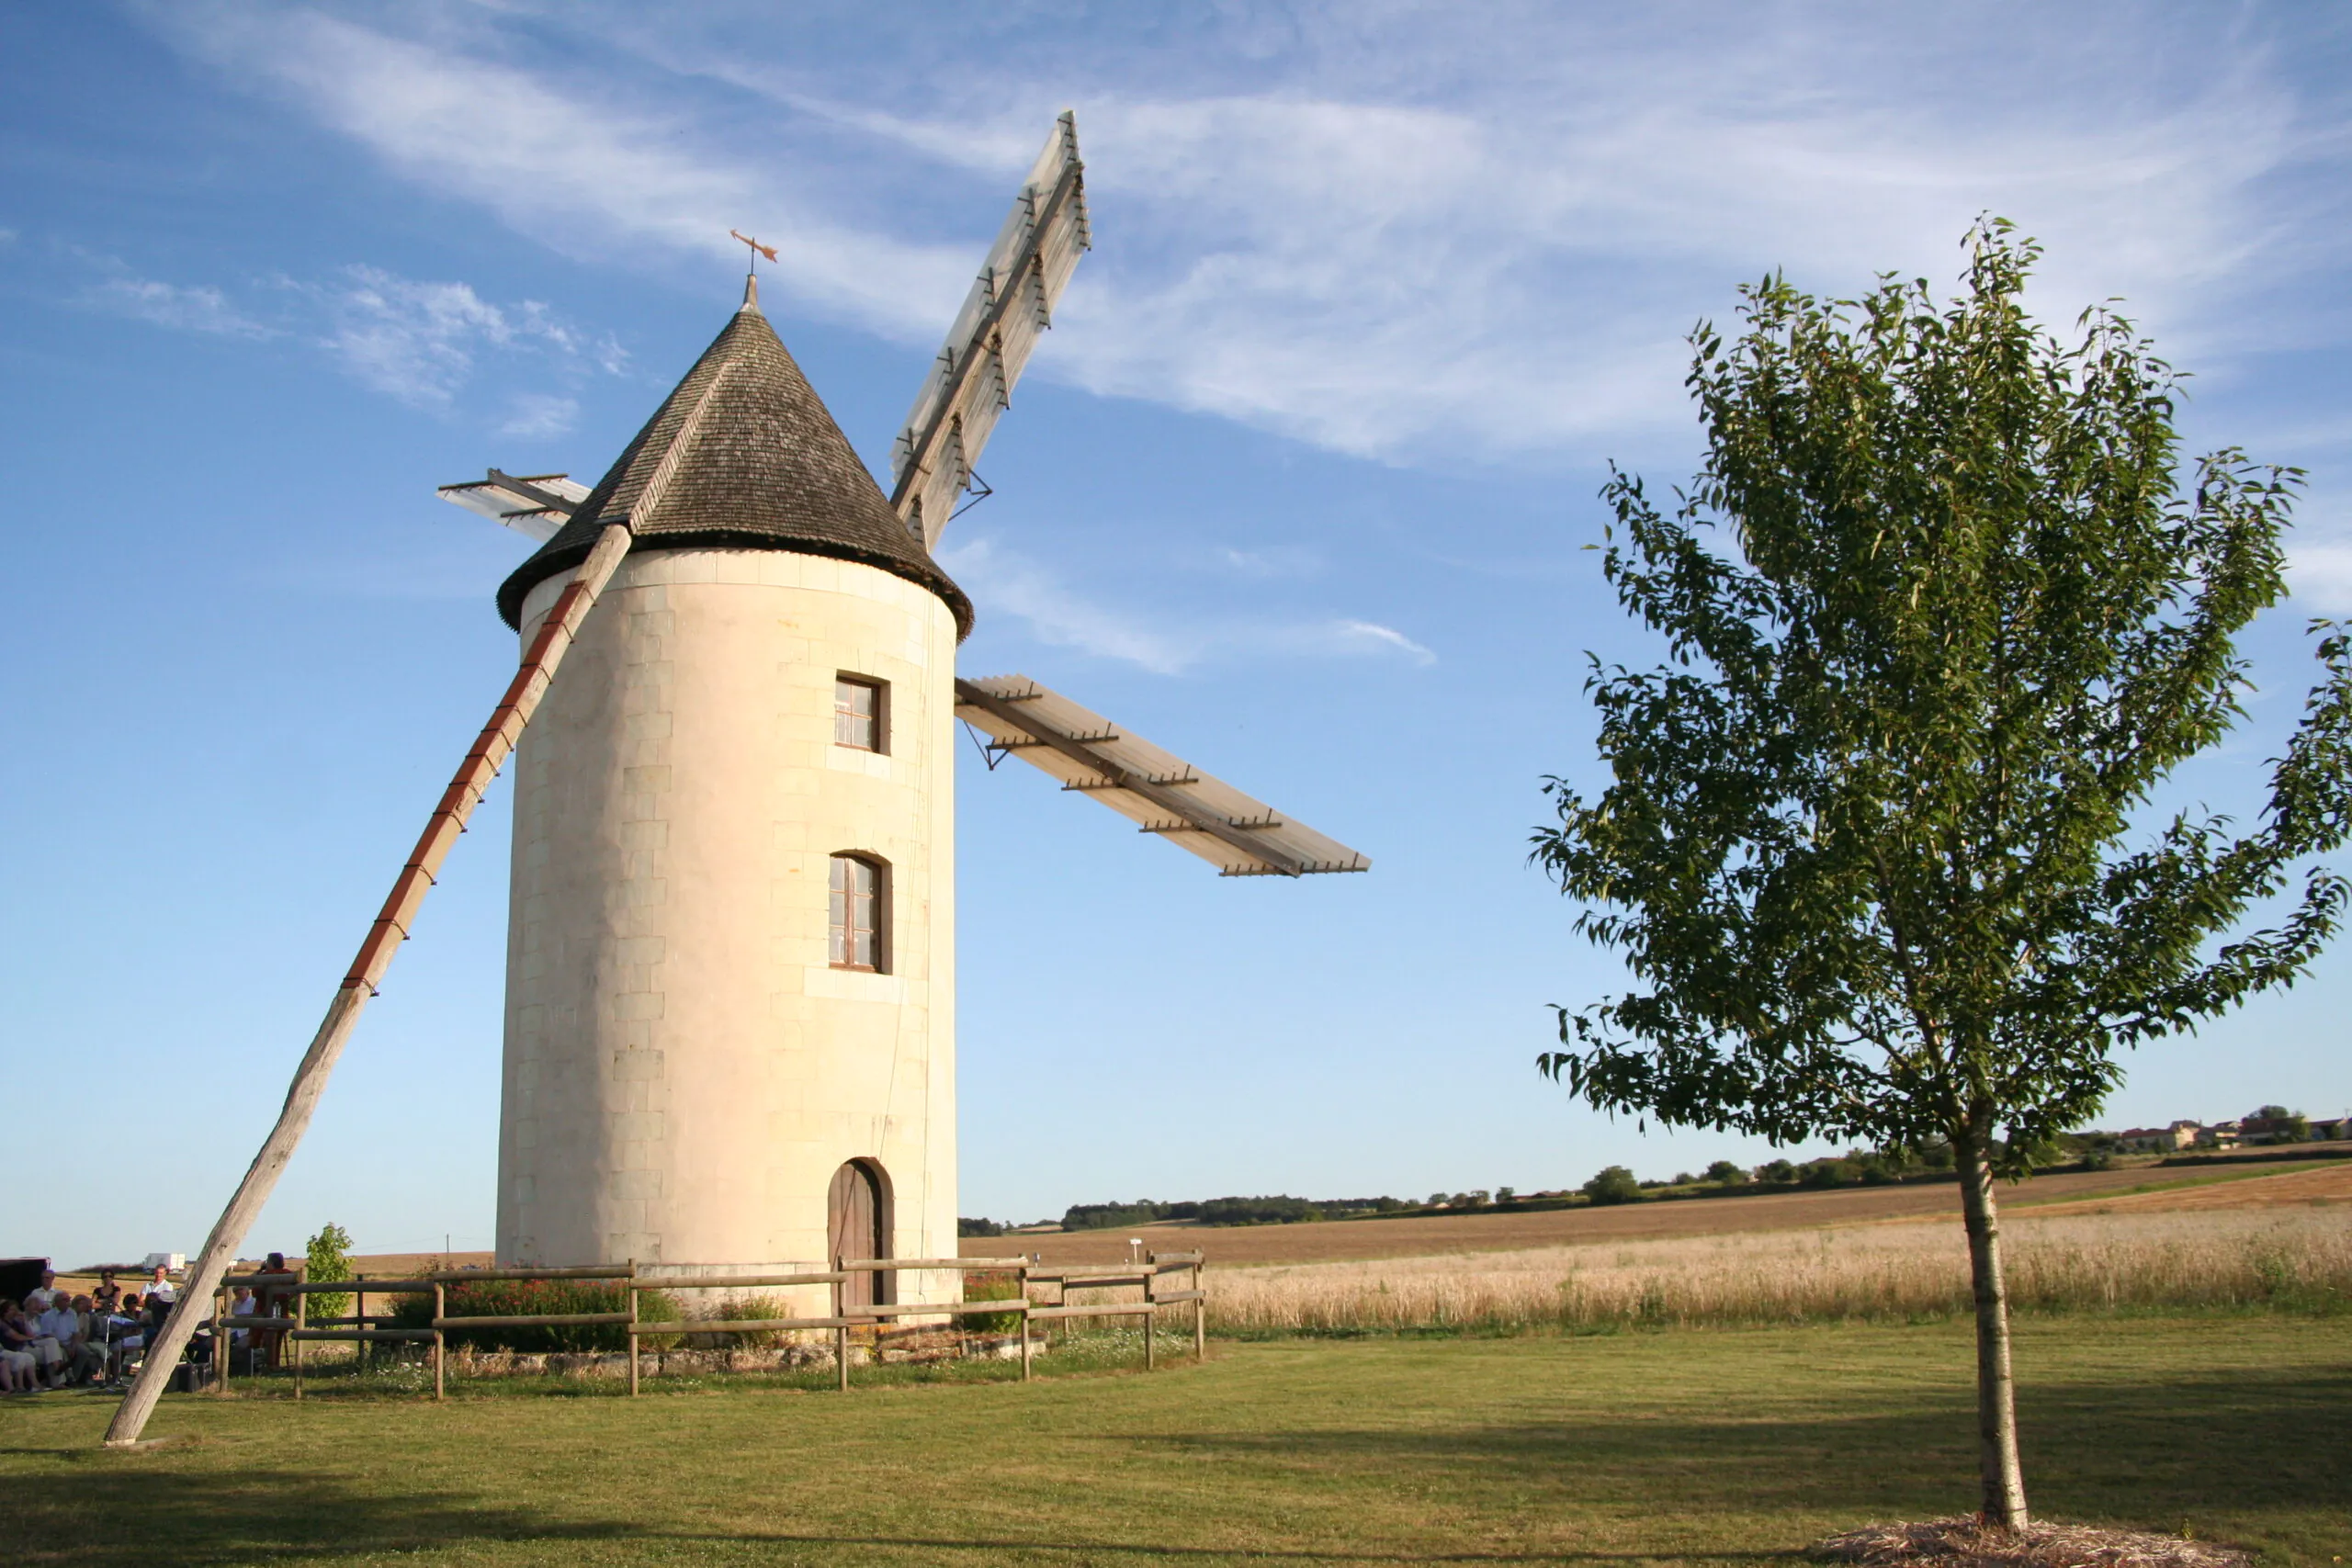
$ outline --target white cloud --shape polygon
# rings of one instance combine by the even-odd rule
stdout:
[[[989,235],[984,223],[951,245],[935,239],[938,181],[963,192],[1012,183],[1074,80],[1098,241],[1036,367],[1093,389],[1225,416],[1340,451],[1389,460],[1595,457],[1597,444],[1689,429],[1680,334],[1699,314],[1730,315],[1732,284],[1783,264],[1804,288],[1852,293],[1882,267],[1951,278],[1960,233],[1980,210],[2004,211],[2052,244],[2041,297],[2055,319],[2120,292],[2182,358],[2246,325],[2215,326],[2232,291],[2314,254],[2264,182],[2343,150],[2308,133],[2253,34],[2186,28],[2125,6],[2056,17],[2017,8],[1995,36],[1964,20],[1895,27],[1866,6],[1671,7],[1631,19],[1526,7],[1295,7],[1277,28],[1246,18],[1205,21],[1188,49],[1142,51],[1111,24],[1078,34],[946,20],[918,49],[967,60],[963,88],[944,71],[840,68],[741,16],[723,28],[694,11],[580,8],[535,20],[614,50],[553,72],[490,10],[421,41],[313,11],[232,3],[163,14],[189,48],[266,82],[405,175],[566,252],[732,255],[729,225],[787,237],[774,288],[812,310],[926,346],[944,324]],[[2104,70],[2081,47],[2086,32],[2134,58],[2132,70]]]
[[[594,339],[535,300],[503,306],[482,299],[468,283],[410,279],[378,267],[353,265],[329,284],[280,281],[281,287],[324,315],[326,327],[316,341],[362,383],[415,407],[446,410],[476,378],[478,356],[487,351],[531,356],[560,374],[574,374],[590,362],[617,375],[627,357],[609,339]],[[518,393],[506,434],[554,434],[568,427],[577,403],[559,395]]]
[[[1345,649],[1367,651],[1399,650],[1409,656],[1415,663],[1425,666],[1436,662],[1436,655],[1429,649],[1393,628],[1374,623],[1354,620],[1345,620],[1334,624],[1332,630],[1339,647]]]
[[[1238,576],[1260,581],[1312,576],[1323,570],[1323,559],[1318,552],[1299,546],[1262,546],[1247,549],[1234,547],[1217,547],[1213,557],[1221,567]]]
[[[576,399],[546,394],[526,393],[514,398],[509,416],[498,428],[499,434],[520,438],[550,438],[566,434],[573,428],[580,409]]]
[[[2352,615],[2352,536],[2296,544],[2290,551],[2290,584],[2295,599],[2291,607],[2324,615]]]
[[[1161,624],[1165,618],[1100,604],[1068,585],[1058,575],[984,538],[974,538],[941,551],[940,561],[970,592],[983,615],[1009,615],[1022,622],[1034,638],[1048,646],[1071,648],[1093,656],[1124,660],[1161,674],[1177,674],[1216,659],[1250,654],[1313,658],[1402,655],[1417,665],[1430,665],[1437,658],[1430,649],[1394,628],[1361,619],[1246,618],[1230,615],[1186,618],[1179,626]]]
[[[1148,631],[1134,617],[1094,604],[1070,591],[1051,573],[1001,550],[987,538],[973,538],[940,552],[941,564],[970,592],[984,613],[1008,614],[1023,621],[1039,642],[1134,663],[1159,673],[1177,674],[1198,657],[1198,650],[1190,640]]]
[[[484,299],[464,282],[415,280],[368,265],[351,265],[323,283],[279,276],[254,289],[268,308],[257,313],[217,286],[174,283],[135,276],[117,259],[96,256],[84,262],[105,275],[75,294],[76,302],[173,330],[253,340],[291,338],[318,345],[362,383],[413,406],[445,411],[476,378],[479,358],[486,350],[537,365],[556,376],[575,378],[593,367],[613,376],[625,373],[628,355],[609,334],[592,334],[536,300],[502,305]],[[502,434],[553,436],[569,429],[578,411],[575,400],[553,393],[515,393]]]
[[[480,299],[468,284],[410,281],[370,267],[351,267],[349,284],[325,291],[325,300],[336,323],[322,342],[359,380],[401,400],[418,405],[446,405],[471,376],[478,344],[502,345],[514,340],[514,329],[502,310]]]
[[[84,288],[79,297],[84,303],[170,329],[235,337],[258,338],[275,335],[271,328],[235,309],[220,289],[206,286],[184,286],[119,274]]]
[[[839,226],[825,210],[778,188],[775,177],[698,138],[691,113],[632,108],[618,96],[498,60],[469,58],[309,10],[224,4],[160,17],[191,51],[273,82],[321,122],[355,139],[409,178],[490,209],[513,226],[571,255],[646,247],[740,260],[730,226],[777,238],[781,273],[808,299],[871,328],[902,333],[941,331],[978,260],[977,247],[930,248]]]

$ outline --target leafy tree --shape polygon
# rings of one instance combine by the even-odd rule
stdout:
[[[1742,290],[1746,332],[1733,344],[1702,323],[1690,377],[1709,448],[1704,467],[1669,515],[1622,471],[1604,489],[1616,514],[1603,567],[1624,608],[1668,641],[1672,663],[1646,672],[1596,664],[1589,682],[1613,783],[1595,800],[1550,780],[1559,824],[1535,835],[1536,856],[1585,909],[1577,930],[1622,954],[1641,988],[1561,1016],[1561,1046],[1540,1065],[1596,1106],[1787,1141],[1826,1136],[1917,1146],[1947,1139],[1959,1165],[1976,1310],[1983,1502],[1990,1521],[2025,1523],[1994,1186],[2049,1135],[2086,1120],[2121,1077],[2115,1049],[2187,1027],[2302,973],[2342,914],[2346,885],[2306,858],[2342,844],[2352,806],[2352,637],[2318,622],[2321,680],[2269,777],[2269,798],[2252,831],[2189,811],[2143,828],[2140,819],[2166,774],[2231,730],[2247,679],[2233,635],[2284,593],[2279,538],[2300,476],[2222,450],[2179,474],[2173,374],[2125,320],[2094,308],[2068,343],[2037,329],[2018,303],[2039,248],[1995,220],[1972,231],[1962,295],[1939,307],[1924,281],[1885,279],[1860,301],[1817,301],[1776,275]],[[2277,929],[2230,939],[2248,906],[2283,894],[2302,882]]]
[[[1862,1178],[1862,1168],[1854,1162],[1832,1157],[1810,1162],[1800,1170],[1799,1184],[1807,1188],[1826,1190],[1858,1183]]]
[[[2270,1141],[2281,1143],[2297,1143],[2308,1141],[2310,1136],[2309,1122],[2305,1115],[2281,1105],[2271,1104],[2260,1107],[2247,1122],[2265,1123],[2264,1134]]]
[[[1613,1165],[1605,1168],[1583,1184],[1582,1190],[1595,1205],[1618,1204],[1635,1201],[1641,1194],[1641,1185],[1628,1168]]]
[[[1747,1171],[1728,1159],[1718,1159],[1709,1164],[1703,1174],[1704,1180],[1726,1186],[1746,1184],[1749,1179]]]
[[[341,1225],[329,1222],[307,1242],[305,1280],[320,1282],[340,1281],[353,1278],[349,1259],[352,1238]],[[351,1306],[350,1295],[337,1292],[322,1292],[311,1295],[304,1309],[309,1319],[343,1316]]]
[[[1792,1163],[1784,1158],[1777,1158],[1756,1168],[1756,1179],[1761,1183],[1788,1183],[1796,1179],[1796,1169]]]

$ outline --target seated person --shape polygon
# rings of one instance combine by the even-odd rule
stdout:
[[[23,1310],[12,1303],[0,1311],[0,1349],[28,1357],[31,1361],[33,1387],[56,1387],[62,1382],[62,1352],[54,1340],[41,1334]]]
[[[29,1348],[30,1335],[15,1329],[17,1303],[0,1297],[0,1391],[11,1394],[34,1393],[39,1389],[38,1363]]]
[[[44,1268],[41,1273],[40,1285],[27,1293],[21,1305],[22,1310],[29,1315],[47,1312],[52,1303],[51,1297],[56,1294],[54,1270]]]
[[[120,1308],[124,1292],[117,1280],[117,1271],[113,1269],[101,1269],[100,1281],[90,1294],[94,1309],[111,1314],[117,1314]]]
[[[234,1288],[227,1314],[232,1318],[250,1318],[257,1312],[257,1303],[251,1288],[240,1285]],[[251,1330],[243,1327],[232,1327],[227,1330],[232,1351],[249,1351]]]
[[[92,1344],[89,1332],[90,1299],[87,1295],[69,1298],[62,1291],[52,1292],[52,1306],[36,1320],[36,1328],[58,1345],[64,1357],[64,1382],[76,1383],[90,1380],[103,1368],[104,1359]]]
[[[300,1275],[280,1251],[268,1253],[263,1272],[286,1277],[265,1283],[256,1292],[256,1314],[265,1318],[289,1319],[294,1315],[296,1297],[289,1287]],[[255,1352],[273,1368],[278,1366],[286,1328],[282,1324],[267,1329],[256,1328],[254,1332]]]

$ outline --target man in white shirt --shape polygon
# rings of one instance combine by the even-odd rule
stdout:
[[[175,1292],[170,1281],[168,1269],[159,1265],[153,1269],[151,1280],[145,1289],[144,1294],[147,1301],[152,1303],[159,1301],[168,1306],[175,1303]]]
[[[52,1269],[43,1269],[40,1286],[27,1293],[23,1301],[23,1308],[28,1316],[36,1317],[51,1309],[59,1294],[55,1288],[55,1275]]]
[[[101,1359],[89,1343],[82,1311],[87,1311],[87,1297],[77,1303],[60,1290],[51,1292],[51,1306],[34,1320],[40,1334],[57,1344],[67,1380],[79,1381],[98,1367]]]

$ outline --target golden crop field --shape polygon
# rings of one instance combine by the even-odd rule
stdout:
[[[1130,1237],[1159,1252],[1204,1248],[1213,1265],[1225,1266],[1319,1262],[1516,1251],[1541,1247],[1818,1228],[1914,1218],[1959,1219],[1958,1188],[1949,1183],[1754,1194],[1514,1213],[1470,1213],[1241,1227],[1207,1227],[1179,1224],[1069,1233],[1025,1233],[962,1242],[965,1257],[1039,1254],[1046,1263],[1112,1261],[1126,1258]],[[2352,1198],[2352,1159],[2300,1166],[2133,1167],[2107,1171],[2045,1175],[2001,1192],[2005,1212],[2019,1215],[2062,1202],[2073,1209],[2089,1201],[2157,1209]]]

